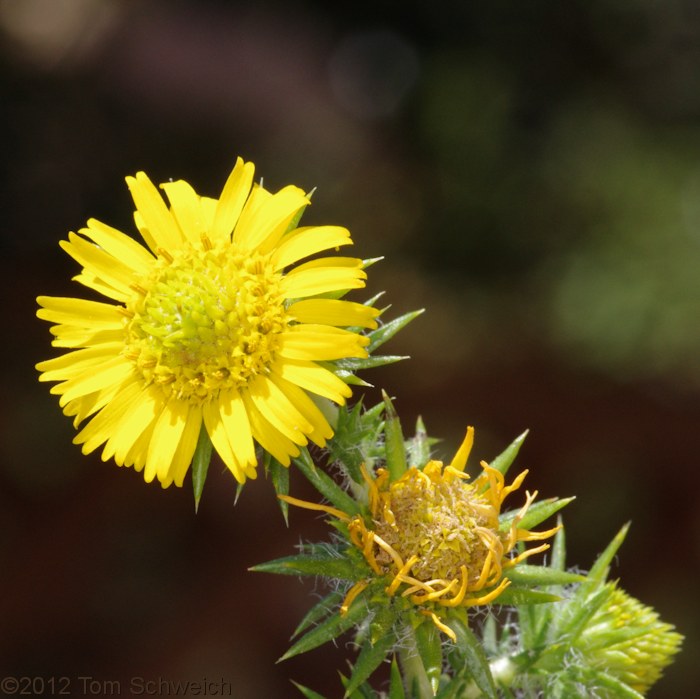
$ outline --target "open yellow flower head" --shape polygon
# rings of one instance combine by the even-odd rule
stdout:
[[[335,226],[294,227],[309,199],[299,187],[287,186],[274,194],[253,183],[254,165],[238,159],[218,200],[198,195],[188,183],[179,181],[162,184],[168,203],[142,171],[126,180],[136,206],[135,223],[146,245],[94,219],[60,246],[83,267],[75,280],[106,297],[107,302],[75,298],[39,297],[38,317],[52,322],[53,345],[70,351],[37,365],[41,380],[60,382],[52,388],[65,414],[74,417],[75,427],[89,418],[75,439],[86,454],[103,445],[102,458],[143,471],[146,482],[157,478],[163,486],[183,483],[203,425],[218,453],[239,482],[256,477],[256,442],[286,466],[309,440],[323,447],[333,430],[307,392],[342,404],[352,391],[323,363],[344,358],[366,357],[367,338],[345,327],[376,328],[376,309],[337,298],[346,290],[364,287],[365,276],[360,259],[333,256],[297,263],[317,253],[353,243],[347,229]]]
[[[499,525],[501,505],[508,494],[519,488],[528,471],[523,471],[508,487],[499,471],[482,462],[482,473],[471,482],[464,469],[473,441],[473,429],[469,428],[461,447],[449,466],[433,459],[422,469],[411,467],[397,480],[390,483],[388,471],[379,468],[375,479],[366,474],[372,523],[359,516],[352,519],[348,525],[351,541],[359,548],[375,573],[392,578],[386,590],[388,595],[400,594],[423,608],[440,629],[452,637],[455,633],[439,621],[440,608],[487,604],[496,599],[511,582],[502,573],[528,557],[549,547],[546,543],[514,556],[510,555],[518,542],[541,540],[551,537],[559,527],[542,532],[533,532],[518,526],[538,493],[527,494],[525,503],[504,532]]]

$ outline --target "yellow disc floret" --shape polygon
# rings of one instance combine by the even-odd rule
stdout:
[[[274,359],[280,336],[287,328],[289,320],[280,286],[281,274],[272,270],[268,255],[237,253],[229,243],[214,249],[189,249],[179,252],[169,260],[162,258],[150,278],[137,287],[138,294],[126,306],[133,316],[128,324],[125,355],[133,361],[146,382],[159,384],[166,393],[180,399],[203,401],[217,396],[221,389],[240,388],[256,375],[268,373]]]
[[[498,534],[498,518],[486,497],[478,493],[473,485],[466,482],[466,476],[456,471],[442,472],[442,464],[432,461],[422,471],[413,467],[382,494],[382,506],[375,524],[375,532],[405,560],[415,555],[418,559],[412,567],[412,576],[424,582],[437,578],[448,579],[460,578],[462,566],[466,567],[469,580],[478,580],[490,551],[497,561],[503,556],[503,544]],[[382,548],[376,555],[377,562],[387,573],[391,568],[393,558]]]

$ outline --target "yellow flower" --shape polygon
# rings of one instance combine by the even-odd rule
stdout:
[[[541,532],[530,531],[519,526],[538,493],[526,493],[525,503],[505,527],[500,524],[501,505],[508,495],[519,488],[528,472],[524,471],[507,487],[501,473],[482,461],[482,473],[470,483],[464,470],[473,441],[473,430],[470,426],[458,452],[449,466],[433,459],[422,468],[411,467],[399,478],[391,483],[387,469],[379,468],[373,478],[363,467],[363,472],[368,488],[369,516],[351,516],[337,509],[281,496],[290,503],[327,512],[347,523],[350,540],[361,552],[375,574],[389,579],[385,591],[388,596],[400,595],[407,598],[443,632],[456,641],[454,631],[441,621],[441,615],[448,607],[466,607],[491,603],[511,584],[504,572],[530,556],[549,548],[547,543],[510,556],[517,543],[547,539],[555,534],[559,527]],[[363,580],[351,588],[341,608],[346,612],[354,599],[371,581]]]
[[[239,483],[256,476],[255,441],[286,466],[310,440],[322,447],[333,431],[307,391],[342,405],[352,391],[324,362],[366,355],[367,338],[344,327],[376,328],[377,310],[337,298],[346,290],[363,287],[366,276],[359,258],[323,257],[296,264],[311,255],[352,243],[348,229],[335,226],[294,227],[309,199],[297,186],[287,186],[274,194],[253,183],[254,165],[238,159],[218,200],[198,195],[186,181],[163,183],[169,206],[143,171],[126,179],[136,207],[135,222],[148,248],[119,231],[93,219],[60,246],[84,268],[74,280],[110,299],[106,302],[74,298],[39,297],[38,317],[52,322],[53,345],[72,351],[36,365],[42,381],[59,381],[53,388],[66,415],[73,416],[75,426],[91,418],[74,439],[86,454],[104,444],[102,459],[143,470],[146,482],[157,477],[163,486],[182,485],[203,424],[215,448]]]

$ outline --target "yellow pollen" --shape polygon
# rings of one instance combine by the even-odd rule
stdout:
[[[123,313],[130,319],[126,327],[126,347],[124,355],[133,361],[146,383],[157,383],[169,397],[201,403],[216,397],[221,390],[242,387],[256,375],[268,373],[275,359],[281,333],[287,329],[290,319],[285,309],[285,297],[281,287],[281,275],[274,270],[266,255],[239,252],[228,242],[212,248],[211,241],[202,234],[203,249],[189,248],[173,253],[159,249],[160,258],[153,273],[132,286],[136,294],[127,303]]]

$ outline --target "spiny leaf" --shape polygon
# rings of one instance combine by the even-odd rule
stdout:
[[[519,522],[518,527],[522,529],[531,529],[539,524],[573,501],[575,497],[567,498],[552,498],[539,501],[530,506],[522,520]],[[502,532],[508,531],[519,510],[512,510],[501,515],[499,521],[499,530]]]
[[[611,562],[624,540],[629,530],[630,524],[628,521],[620,530],[602,553],[598,557],[589,572],[587,578],[592,583],[603,583],[607,578]]]
[[[378,328],[367,334],[370,340],[367,350],[370,354],[375,350],[394,336],[399,331],[424,312],[424,308],[419,310],[407,313],[397,318],[382,325]]]
[[[528,434],[528,429],[520,435],[500,454],[489,463],[490,466],[505,475],[515,459],[524,441]]]
[[[378,438],[383,428],[382,412],[384,408],[383,403],[363,412],[364,408],[360,400],[350,409],[345,406],[339,409],[334,438],[328,442],[329,463],[338,462],[356,484],[364,482],[361,473],[361,465],[369,460],[377,449]]]
[[[195,507],[195,512],[197,512],[206,479],[211,457],[213,445],[203,422],[202,424],[192,462],[192,478]]]
[[[344,597],[342,593],[338,591],[333,591],[321,600],[308,611],[292,634],[292,638],[297,636],[311,626],[322,619],[337,611]]]
[[[396,355],[378,355],[360,359],[348,359],[338,360],[334,363],[338,369],[352,372],[379,367],[402,361],[409,358],[408,356]],[[338,375],[342,377],[339,371]]]
[[[430,459],[430,447],[436,441],[429,438],[423,421],[421,415],[416,420],[415,436],[409,440],[408,447],[409,458],[412,466],[423,467]]]
[[[515,583],[531,586],[538,585],[565,585],[585,581],[586,577],[578,574],[557,570],[552,567],[523,564],[519,564],[503,573],[507,577]]]
[[[289,495],[289,469],[283,465],[278,461],[266,453],[268,457],[266,465],[266,469],[270,476],[275,492],[279,495]],[[286,525],[288,526],[288,503],[278,497],[278,502]]]
[[[355,582],[364,576],[364,571],[357,571],[354,565],[347,558],[335,556],[313,555],[299,554],[278,559],[253,566],[249,570],[253,572],[261,572],[290,575],[309,575],[343,579],[348,581]]]
[[[307,699],[326,699],[322,695],[297,683],[293,681],[292,682],[306,698]]]
[[[404,474],[408,467],[402,430],[399,418],[388,395],[383,390],[382,393],[385,406],[385,440],[386,462],[391,482],[397,480]]]
[[[395,655],[392,660],[390,674],[390,680],[389,695],[388,699],[406,699],[400,670]]]
[[[569,600],[563,612],[555,617],[557,637],[567,636],[570,643],[574,642],[585,628],[588,622],[600,607],[609,597],[611,593],[611,588],[601,587],[592,591],[583,583],[577,590],[573,598]]]
[[[535,605],[561,601],[560,597],[549,593],[537,590],[511,585],[502,592],[496,599],[496,604],[505,605]]]
[[[561,518],[562,517],[558,517],[557,524],[561,527],[555,535],[552,545],[551,553],[552,559],[551,565],[550,567],[561,571],[565,570],[566,564],[566,541],[565,532]]]
[[[415,629],[416,646],[419,656],[423,663],[433,694],[437,693],[438,688],[443,666],[442,641],[436,626],[429,620],[427,620]]]
[[[363,645],[356,661],[353,666],[351,677],[346,687],[346,697],[359,688],[362,683],[365,682],[374,671],[384,660],[395,642],[395,638],[393,633],[387,633],[372,643],[368,638]]]
[[[280,658],[278,662],[285,660],[308,651],[334,639],[349,629],[358,622],[367,614],[367,608],[362,599],[362,592],[355,600],[346,614],[342,616],[338,613],[334,614],[302,637]]]
[[[457,634],[457,645],[464,662],[464,669],[484,695],[489,699],[497,699],[496,687],[490,669],[487,657],[482,646],[463,618],[454,609],[445,623]]]
[[[324,472],[315,466],[307,450],[302,449],[299,457],[293,459],[294,463],[305,476],[320,493],[337,508],[351,516],[357,514],[360,508],[359,504],[339,486]]]

